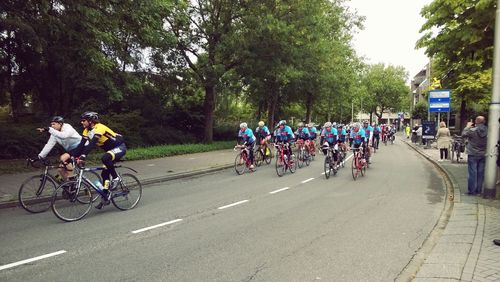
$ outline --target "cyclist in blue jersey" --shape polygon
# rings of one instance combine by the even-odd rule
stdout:
[[[281,120],[278,124],[278,129],[276,133],[276,142],[283,142],[285,146],[284,147],[284,152],[287,156],[289,160],[293,160],[290,158],[292,154],[291,145],[291,144],[295,138],[295,136],[290,127],[290,126],[286,125],[286,121],[285,120]]]
[[[342,124],[340,124],[337,129],[338,133],[338,140],[339,146],[343,148],[345,152],[347,150],[346,140],[347,132],[344,125]]]
[[[365,131],[362,129],[360,129],[360,125],[359,123],[355,123],[351,129],[351,131],[353,138],[352,148],[356,149],[361,148],[362,148],[363,155],[365,158],[365,154],[366,140]]]
[[[365,133],[365,141],[366,145],[364,149],[365,151],[366,158],[369,164],[370,162],[371,164],[370,159],[371,153],[369,147],[373,145],[371,142],[371,141],[373,137],[373,128],[370,126],[368,121],[366,119],[363,124],[363,127],[359,130],[363,130]]]
[[[327,149],[328,147],[332,147],[337,143],[338,133],[337,129],[335,128],[331,122],[326,122],[320,135],[320,144],[322,144],[322,150],[325,156],[327,153]]]
[[[295,133],[294,133],[296,136],[298,141],[300,139],[303,140],[307,145],[310,138],[310,136],[309,131],[307,127],[305,127],[303,122],[299,122],[298,125],[298,127]]]
[[[264,121],[259,121],[258,126],[255,130],[255,134],[257,139],[259,143],[263,145],[265,143],[271,138],[271,134],[267,126],[266,127]]]
[[[249,159],[251,163],[250,168],[251,169],[255,168],[254,167],[254,147],[256,139],[255,135],[254,135],[252,130],[248,127],[247,123],[244,122],[240,124],[240,129],[238,133],[238,139],[240,139],[247,148],[249,152]]]
[[[315,156],[315,141],[317,137],[317,130],[313,123],[312,122],[308,124],[308,127],[310,139],[310,147],[309,145],[310,150],[310,154],[313,156]]]

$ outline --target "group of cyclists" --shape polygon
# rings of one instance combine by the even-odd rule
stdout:
[[[259,121],[258,126],[254,131],[248,127],[246,122],[240,123],[240,129],[238,133],[238,141],[247,147],[251,164],[250,169],[254,169],[254,156],[255,144],[265,145],[276,144],[283,144],[285,153],[290,161],[293,153],[291,145],[295,143],[303,144],[308,150],[310,156],[315,156],[316,148],[316,142],[318,135],[320,139],[321,150],[325,156],[329,148],[333,148],[336,145],[345,152],[352,148],[362,148],[364,158],[369,164],[371,154],[368,148],[371,146],[377,150],[381,139],[384,143],[391,139],[393,140],[396,130],[395,125],[385,124],[379,125],[374,123],[371,125],[366,120],[362,123],[352,123],[348,125],[326,122],[319,131],[314,123],[307,123],[299,122],[295,131],[287,124],[286,120],[280,120],[272,133],[263,121]],[[337,154],[333,154],[334,160],[337,161]]]
[[[111,194],[110,190],[119,182],[119,176],[115,169],[114,163],[122,158],[126,153],[126,148],[123,136],[117,133],[99,121],[99,115],[95,112],[88,111],[83,113],[80,117],[80,122],[83,128],[81,136],[69,123],[65,123],[63,116],[53,116],[49,127],[37,128],[38,132],[46,132],[50,135],[49,140],[38,155],[39,159],[43,160],[56,144],[60,144],[65,151],[60,157],[60,164],[58,170],[64,181],[74,179],[71,157],[75,159],[78,165],[84,165],[86,157],[95,146],[102,148],[105,152],[102,156],[101,160],[105,168],[102,172],[103,188],[103,195],[100,203],[95,207],[100,209],[105,205],[109,205]]]

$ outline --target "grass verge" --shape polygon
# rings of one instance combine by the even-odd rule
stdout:
[[[220,141],[209,144],[185,144],[163,145],[139,148],[128,149],[123,161],[128,161],[150,159],[179,155],[196,153],[219,150],[233,148],[235,141]],[[15,160],[0,160],[0,175],[34,171],[35,169],[31,167],[26,167],[26,159],[17,159]],[[89,165],[96,165],[100,164],[100,159],[104,151],[96,148],[89,156],[87,161]],[[57,157],[51,157],[51,160],[56,161]]]

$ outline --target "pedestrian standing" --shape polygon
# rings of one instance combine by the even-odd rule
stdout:
[[[411,129],[409,125],[409,124],[406,124],[405,131],[407,140],[408,138],[409,140],[410,136]]]
[[[469,140],[466,146],[468,157],[468,195],[472,195],[481,194],[485,171],[485,157],[487,141],[487,126],[484,124],[486,119],[482,116],[476,117],[474,124],[472,121],[468,122],[461,135]]]
[[[448,158],[448,151],[451,141],[451,137],[449,129],[446,127],[446,123],[442,121],[443,122],[440,122],[438,131],[436,135],[437,145],[437,146],[440,151],[440,158],[441,159],[437,160],[441,162]]]
[[[415,126],[417,127],[415,131],[416,133],[416,142],[414,143],[422,144],[422,126],[420,125]]]

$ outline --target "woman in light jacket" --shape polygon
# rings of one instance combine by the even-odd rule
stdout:
[[[441,162],[445,159],[448,159],[448,153],[449,147],[451,143],[451,137],[449,129],[446,126],[445,122],[440,122],[438,131],[436,135],[437,142],[437,146],[440,151],[440,160],[437,160]]]

